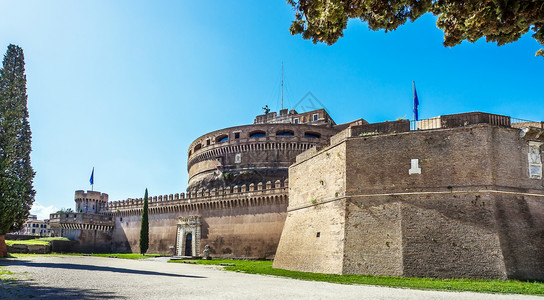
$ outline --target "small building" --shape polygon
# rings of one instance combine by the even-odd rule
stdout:
[[[38,220],[36,215],[30,215],[28,219],[25,223],[23,229],[16,233],[18,234],[25,235],[46,236],[50,236],[51,232],[50,230],[49,219],[42,220]]]

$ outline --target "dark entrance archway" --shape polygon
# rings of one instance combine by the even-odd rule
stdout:
[[[185,248],[184,255],[187,256],[192,256],[192,233],[188,233],[186,236],[185,241]]]

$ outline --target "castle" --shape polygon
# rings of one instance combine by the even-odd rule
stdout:
[[[544,279],[544,190],[541,159],[544,127],[542,123],[518,120],[505,116],[477,112],[443,116],[415,122],[405,120],[370,124],[362,119],[338,126],[324,109],[304,113],[284,110],[257,116],[253,124],[214,131],[197,138],[190,146],[188,152],[189,185],[186,193],[151,197],[149,203],[150,245],[148,252],[185,256],[199,256],[207,243],[213,257],[274,258],[274,267],[303,271],[342,274],[362,274],[403,276]],[[76,191],[76,213],[51,214],[52,233],[78,240],[82,251],[138,252],[138,242],[143,199],[139,198],[109,203],[107,195],[96,192]]]

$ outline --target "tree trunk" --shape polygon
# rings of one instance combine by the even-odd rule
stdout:
[[[0,257],[7,257],[7,247],[5,241],[5,237],[4,235],[0,235]]]

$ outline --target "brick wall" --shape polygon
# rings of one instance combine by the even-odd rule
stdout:
[[[342,200],[324,204],[324,200],[342,196],[345,189],[345,144],[339,144],[326,149],[314,156],[308,156],[304,161],[299,161],[290,167],[289,172],[290,183],[289,188],[289,202],[288,213],[274,262],[274,267],[311,272],[341,273],[343,268],[344,237],[346,202]]]
[[[480,124],[466,127],[358,137],[345,137],[343,141],[322,150],[304,153],[290,169],[290,209],[280,243],[274,266],[294,270],[333,273],[353,273],[447,278],[456,277],[491,278],[544,279],[544,191],[542,179],[530,179],[528,172],[528,141],[520,136],[518,129]],[[337,236],[329,241],[330,248],[312,250],[312,236],[316,230],[315,221],[321,229],[334,226]],[[417,159],[421,174],[409,174],[413,159]],[[316,183],[320,178],[334,185],[321,188]],[[335,254],[334,249],[342,249],[342,255]],[[316,203],[308,204],[311,198],[319,199]],[[320,255],[328,252],[336,255]]]
[[[201,235],[199,254],[203,251],[205,245],[209,243],[212,257],[239,257],[262,258],[273,258],[279,241],[286,215],[287,199],[280,200],[270,200],[251,204],[239,202],[236,206],[217,209],[202,208],[195,210],[186,210],[157,213],[150,212],[149,216],[150,238],[148,253],[175,254],[178,218],[182,216],[189,216],[196,215],[201,216]],[[139,252],[139,236],[141,215],[133,213],[124,214],[115,216],[115,228],[113,234],[113,250],[117,252]]]

